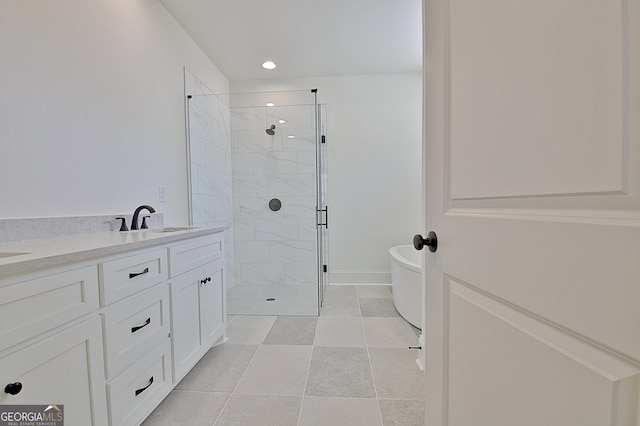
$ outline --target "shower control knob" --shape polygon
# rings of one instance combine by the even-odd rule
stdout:
[[[429,247],[430,252],[435,252],[437,250],[438,244],[437,236],[434,231],[430,231],[427,236],[427,238],[422,237],[420,234],[416,234],[413,238],[413,245],[416,250],[422,250],[425,246]]]

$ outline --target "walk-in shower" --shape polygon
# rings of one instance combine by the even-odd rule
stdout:
[[[322,142],[324,110],[317,102],[317,92],[313,90],[234,94],[230,94],[233,186],[233,212],[235,256],[235,285],[228,289],[228,311],[232,314],[317,315],[321,301],[324,274],[326,239],[326,183]]]
[[[232,240],[227,243],[227,249],[233,250],[233,259],[228,258],[227,291],[227,311],[231,314],[292,315],[319,315],[327,275],[328,243],[327,217],[326,116],[326,106],[317,103],[317,90],[309,90],[213,95],[223,104],[228,105],[230,127],[228,131],[231,169],[230,182],[227,175],[212,172],[213,179],[209,182],[198,177],[199,185],[222,186],[226,196],[228,187],[232,208],[224,216],[231,216]],[[199,131],[205,130],[202,125],[190,122],[195,118],[189,116],[190,126]],[[202,214],[195,210],[203,208],[194,205],[191,213],[194,218]],[[222,209],[227,209],[228,201],[224,200]],[[214,204],[209,215],[217,213]],[[216,163],[215,158],[201,162]],[[191,153],[196,157],[203,153]],[[216,198],[212,197],[211,202],[215,204]]]

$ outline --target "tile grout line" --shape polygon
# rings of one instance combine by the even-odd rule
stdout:
[[[257,346],[257,348],[241,374],[229,395],[229,397],[223,407],[220,411],[213,425],[214,426],[216,425],[222,415],[222,414],[227,407],[230,401],[235,394],[235,391],[242,379],[245,375],[251,364],[254,360],[258,352],[262,346],[265,339],[277,319],[277,315],[276,318],[267,331],[261,341]],[[235,319],[238,315],[237,315],[231,320]],[[231,321],[228,322],[231,323]]]
[[[242,380],[250,366],[255,359],[257,355],[264,343],[264,341],[269,333],[269,332],[274,325],[278,317],[279,316],[275,316],[275,319],[265,334],[257,345],[257,348],[247,365],[240,376],[233,389],[231,393],[232,395],[236,393],[235,392],[238,386]]]
[[[378,410],[378,414],[381,426],[384,426],[380,405],[380,401],[377,390],[376,381],[374,375],[373,369],[369,347],[369,340],[366,332],[364,326],[364,319],[362,315],[362,311],[360,303],[360,296],[355,288],[358,305],[358,307],[360,314],[360,321],[362,329],[363,334],[365,339],[365,344],[369,365],[373,386],[376,403]]]
[[[229,395],[222,408],[218,414],[215,420],[212,425],[213,426],[215,426],[218,422],[224,410],[225,410],[229,403],[233,394],[231,393],[229,393]]]
[[[234,392],[230,392],[228,397],[223,406],[216,417],[216,418],[212,424],[212,426],[215,426],[218,422],[224,410],[225,410],[229,403]],[[228,340],[227,331],[229,327],[229,326],[237,316],[238,315],[233,315],[229,321],[228,317],[228,313],[227,315],[227,320],[228,318],[227,324],[225,330],[225,337],[227,337],[227,342]],[[237,387],[237,382],[236,385]]]
[[[299,409],[297,425],[300,426],[300,422],[302,418],[302,412],[304,405],[306,392],[310,371],[311,362],[313,357],[313,353],[315,349],[315,341],[317,336],[320,314],[317,317],[316,326],[314,334],[314,338],[311,347],[311,352],[309,357],[309,361],[307,367],[307,371],[305,379],[305,383],[303,389],[301,400],[300,411]]]

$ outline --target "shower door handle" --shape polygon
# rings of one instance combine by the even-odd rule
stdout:
[[[427,238],[422,237],[420,234],[416,234],[413,238],[413,245],[416,250],[422,250],[425,246],[429,247],[430,252],[435,252],[437,250],[438,244],[437,236],[434,231],[430,231],[427,236]]]
[[[324,222],[325,229],[328,229],[328,206],[325,206],[324,213],[325,211],[325,224]]]
[[[327,207],[326,205],[324,209],[317,209],[316,214],[317,212],[317,226],[325,226],[325,229],[328,229],[328,205]],[[324,223],[322,223],[322,212],[325,212]]]

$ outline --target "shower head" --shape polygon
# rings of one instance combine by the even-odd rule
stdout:
[[[275,125],[271,125],[270,128],[268,128],[265,130],[268,135],[275,135],[275,131],[274,131],[276,127]]]

